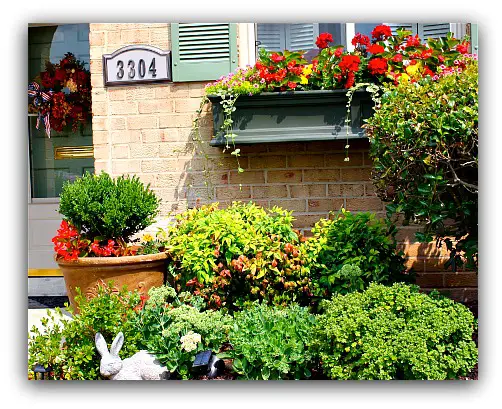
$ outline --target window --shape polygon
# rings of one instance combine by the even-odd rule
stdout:
[[[268,51],[281,51],[285,49],[292,51],[302,50],[306,52],[307,59],[313,55],[317,54],[317,46],[314,44],[319,33],[330,33],[333,37],[333,44],[343,45],[347,50],[352,50],[354,46],[350,43],[355,33],[360,33],[366,35],[371,38],[371,32],[376,25],[383,24],[389,25],[394,33],[400,27],[410,30],[414,34],[418,34],[421,39],[444,37],[451,30],[450,23],[432,23],[428,24],[406,23],[305,23],[283,24],[258,23],[256,26],[256,40],[257,49],[262,48]]]
[[[72,132],[71,129],[60,132],[51,131],[51,139],[46,136],[42,120],[38,130],[36,129],[37,119],[37,114],[28,114],[29,154],[31,197],[35,199],[54,198],[58,197],[63,183],[67,180],[72,180],[81,175],[86,171],[94,172],[94,160],[92,156],[92,129],[90,124],[76,132]],[[89,24],[71,24],[69,25],[29,27],[28,32],[28,83],[32,82],[39,73],[45,70],[46,62],[58,63],[67,52],[72,52],[76,58],[86,63],[86,68],[89,68]]]

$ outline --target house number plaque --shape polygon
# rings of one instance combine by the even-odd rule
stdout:
[[[138,85],[142,83],[161,82],[172,81],[171,68],[171,52],[162,50],[152,46],[142,45],[130,45],[122,48],[110,54],[103,55],[103,68],[104,82],[105,86],[128,85]]]

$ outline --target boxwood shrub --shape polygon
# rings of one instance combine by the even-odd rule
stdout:
[[[68,181],[64,183],[60,196],[60,202],[59,211],[67,221],[78,228],[83,235],[92,240],[97,237],[122,241],[127,241],[131,236],[152,224],[155,220],[158,210],[160,201],[152,191],[135,176],[120,176],[113,180],[107,173],[103,172],[98,175],[87,173],[72,182]]]
[[[389,287],[373,282],[365,292],[355,292],[345,295],[334,296],[332,300],[323,302],[323,313],[319,315],[314,333],[313,347],[319,355],[323,369],[326,375],[333,379],[365,379],[370,380],[411,379],[434,380],[454,379],[467,374],[477,362],[477,348],[472,339],[473,332],[477,324],[471,312],[463,305],[436,293],[430,295],[419,293],[418,287],[397,283]]]

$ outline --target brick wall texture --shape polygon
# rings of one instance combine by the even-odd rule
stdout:
[[[143,182],[148,183],[162,200],[161,215],[166,216],[180,212],[195,204],[216,201],[223,207],[235,200],[247,201],[251,200],[265,207],[279,206],[294,211],[295,227],[307,235],[318,220],[343,207],[352,212],[369,211],[385,216],[384,205],[375,194],[370,178],[372,163],[368,153],[369,141],[359,140],[350,142],[349,161],[344,161],[344,141],[297,143],[282,143],[241,146],[240,166],[246,171],[238,174],[236,159],[220,148],[209,147],[207,143],[212,137],[212,121],[208,105],[203,113],[200,130],[204,154],[193,140],[192,123],[200,104],[205,82],[175,83],[117,87],[103,87],[102,55],[131,44],[146,44],[165,49],[171,49],[169,24],[146,24],[90,24],[90,45],[93,109],[93,137],[96,173],[104,170],[113,176],[132,174],[139,176]],[[398,235],[399,245],[407,257],[407,265],[415,270],[418,284],[424,289],[439,288],[461,302],[477,299],[477,274],[469,271],[450,272],[442,268],[447,256],[446,248],[436,249],[434,242],[427,245],[415,243],[414,235],[417,227],[400,227]]]

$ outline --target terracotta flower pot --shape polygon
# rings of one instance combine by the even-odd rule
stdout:
[[[77,286],[88,300],[97,295],[99,285],[103,283],[108,284],[109,281],[113,281],[113,286],[118,292],[125,284],[130,291],[138,290],[140,294],[146,295],[150,288],[163,285],[165,280],[165,261],[167,257],[165,253],[117,257],[90,257],[80,258],[75,261],[57,261],[63,275],[70,304],[77,313],[79,312],[75,302],[76,290]]]

